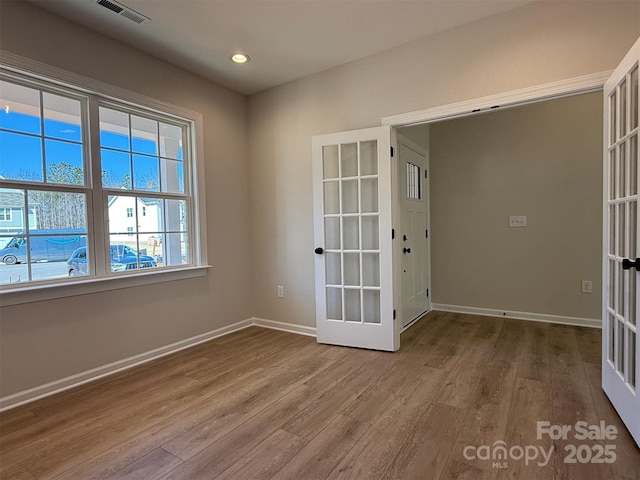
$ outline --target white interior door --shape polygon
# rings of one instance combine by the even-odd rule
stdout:
[[[640,57],[640,38],[606,83],[604,89],[604,180],[604,231],[604,261],[602,386],[615,408],[636,442],[640,446],[640,396],[638,392],[638,371],[640,371],[639,342],[637,323],[640,262],[638,244],[638,136],[639,114],[638,65]]]
[[[393,351],[399,348],[399,338],[394,327],[391,233],[391,209],[390,126],[380,127],[313,137],[313,176],[316,300],[316,326],[318,342],[339,345]]]
[[[405,327],[430,309],[429,284],[429,251],[428,228],[428,163],[427,152],[419,146],[398,135],[398,199],[400,214],[399,240],[396,244],[396,248],[401,248],[402,253],[400,265],[401,271],[401,314],[402,326]]]

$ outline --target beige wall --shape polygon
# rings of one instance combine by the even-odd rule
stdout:
[[[543,84],[612,69],[631,46],[640,33],[640,4],[636,2],[603,2],[542,2],[451,30],[252,96],[249,101],[251,205],[253,248],[261,254],[254,256],[255,316],[314,327],[314,293],[312,199],[310,140],[312,135],[379,125],[382,117]],[[582,310],[563,310],[554,313],[593,316],[593,307]],[[285,285],[285,299],[276,298],[277,284]],[[529,304],[510,304],[513,309],[527,311]],[[500,308],[498,297],[484,304]],[[473,298],[460,298],[459,303],[473,305]],[[598,189],[591,193],[597,200],[600,194]],[[593,277],[595,289],[600,280]],[[545,306],[534,311],[549,311]],[[470,272],[472,276],[485,272]]]
[[[432,285],[433,299],[436,303],[520,311],[596,319],[600,317],[601,300],[602,204],[602,93],[591,93],[430,125]],[[527,215],[527,228],[508,228],[509,215]],[[581,294],[581,280],[592,280],[594,293]]]
[[[253,316],[307,326],[315,325],[310,139],[315,134],[379,125],[382,117],[612,69],[639,34],[640,7],[637,2],[598,2],[543,2],[464,26],[255,95],[247,99],[128,47],[21,2],[2,2],[0,6],[0,45],[1,49],[197,111],[204,114],[208,241],[211,272],[204,278],[2,308],[0,312],[0,395],[6,395],[141,353]],[[276,285],[285,285],[285,299],[276,298]]]
[[[90,31],[22,2],[1,2],[0,46],[4,50],[202,113],[204,118],[204,136],[207,202],[208,250],[211,267],[207,277],[2,308],[0,312],[0,396],[4,396],[173,343],[251,317],[253,312],[249,251],[250,226],[249,221],[246,98],[103,36]]]

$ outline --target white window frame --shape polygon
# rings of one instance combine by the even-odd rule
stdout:
[[[90,112],[91,118],[97,118],[97,105],[102,102],[114,102],[134,109],[139,108],[165,116],[173,117],[189,125],[191,160],[187,166],[190,171],[189,179],[185,173],[185,183],[190,180],[191,208],[192,220],[189,228],[191,265],[151,269],[143,269],[123,275],[102,275],[34,283],[15,284],[0,287],[0,305],[11,305],[131,287],[204,276],[210,267],[208,263],[206,229],[206,202],[204,175],[204,142],[202,114],[113,86],[0,50],[0,71],[10,77],[31,79],[74,91],[80,94],[96,98],[98,102],[90,102],[90,108],[95,108],[96,112]],[[104,224],[107,205],[103,205],[102,218],[95,220],[91,216],[91,199],[87,199],[89,231],[93,234],[98,250],[103,252],[106,235]],[[98,139],[91,138],[91,149],[100,144]]]
[[[0,217],[0,222],[11,222],[13,217],[12,212],[12,208],[10,207],[0,207],[1,216]]]

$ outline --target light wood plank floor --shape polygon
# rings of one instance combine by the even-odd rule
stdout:
[[[402,335],[402,348],[396,354],[320,345],[313,338],[252,327],[150,363],[4,413],[0,415],[0,478],[18,480],[51,479],[172,479],[411,479],[640,479],[640,452],[600,389],[600,330],[447,313],[432,312]],[[578,421],[615,426],[618,432],[616,440],[575,440],[575,429],[564,439],[537,438],[537,421],[574,426]],[[616,458],[613,463],[579,463],[605,450],[604,445],[613,445]],[[508,448],[507,459],[486,459],[498,444]],[[579,450],[576,464],[568,463],[572,446]]]

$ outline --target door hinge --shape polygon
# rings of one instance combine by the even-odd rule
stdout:
[[[395,229],[392,229],[392,233],[391,236],[393,240],[395,237]]]
[[[424,175],[425,179],[429,178],[428,177],[428,172],[425,168]]]
[[[395,321],[396,317],[396,309],[393,309],[393,318]]]
[[[428,238],[428,229],[424,232],[426,232],[426,238]]]
[[[390,148],[390,155],[393,159],[394,155],[394,148],[392,145]]]
[[[426,292],[426,296],[429,297],[429,290],[427,287]]]

